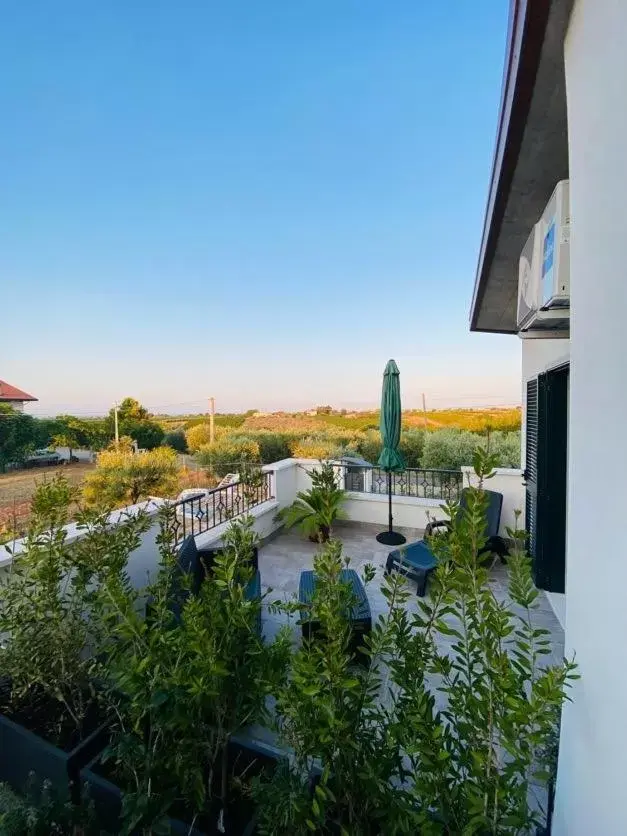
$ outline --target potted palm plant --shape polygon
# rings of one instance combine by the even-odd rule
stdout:
[[[339,519],[347,518],[342,506],[346,492],[338,486],[332,462],[321,462],[321,467],[310,472],[311,486],[310,490],[298,492],[297,498],[291,506],[281,509],[275,519],[285,525],[287,529],[297,526],[313,542],[327,542],[331,537],[333,524]]]

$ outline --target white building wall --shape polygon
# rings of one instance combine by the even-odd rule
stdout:
[[[581,679],[575,684],[563,715],[554,828],[556,836],[587,836],[592,833],[614,836],[626,833],[625,782],[627,771],[627,657],[625,646],[627,631],[627,563],[623,530],[627,493],[625,486],[627,391],[626,317],[627,313],[626,249],[627,243],[627,108],[624,103],[627,80],[627,2],[623,0],[576,0],[565,44],[571,194],[571,336],[569,494],[566,653],[576,653]]]

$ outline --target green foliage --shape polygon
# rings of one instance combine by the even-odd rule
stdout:
[[[0,404],[0,471],[4,470],[7,464],[22,461],[35,449],[38,438],[36,420],[31,416],[16,411],[11,407],[5,404]]]
[[[179,468],[176,455],[173,450],[163,447],[154,450],[137,453],[124,449],[119,444],[119,449],[106,450],[98,456],[96,469],[85,478],[83,494],[86,502],[93,506],[107,506],[118,507],[121,503],[134,504],[152,495],[169,496],[177,492],[179,481]]]
[[[346,493],[337,484],[336,474],[332,462],[321,462],[321,469],[314,469],[309,474],[313,486],[307,491],[298,493],[297,498],[291,506],[281,509],[275,519],[281,522],[289,529],[295,526],[299,526],[304,535],[319,542],[326,542],[332,535],[332,528],[335,521],[345,517],[345,513],[341,507]]]
[[[423,454],[426,434],[424,430],[418,429],[412,429],[401,432],[399,448],[405,460],[407,467],[420,467],[423,459]]]
[[[153,450],[162,444],[165,434],[163,428],[155,421],[149,419],[138,420],[127,419],[119,423],[119,430],[122,435],[130,436],[138,445],[139,449]]]
[[[162,443],[165,433],[161,425],[153,419],[148,410],[135,399],[130,397],[125,397],[118,407],[118,430],[120,436],[128,436],[134,440],[141,449],[153,450]],[[116,409],[112,408],[106,421],[106,426],[110,437],[114,436],[115,414]]]
[[[159,823],[175,799],[183,799],[193,815],[207,815],[217,822],[234,789],[228,780],[226,749],[229,737],[244,726],[264,718],[266,695],[282,681],[289,647],[283,634],[272,644],[264,644],[257,631],[261,601],[250,599],[245,592],[252,576],[251,552],[256,542],[251,520],[234,521],[224,538],[225,549],[217,556],[196,597],[188,593],[193,579],[181,575],[171,537],[172,508],[163,512],[159,539],[160,569],[154,583],[141,593],[133,590],[124,572],[108,579],[98,592],[103,620],[110,626],[103,658],[110,698],[116,706],[117,723],[109,757],[125,793],[123,808],[126,834]],[[144,619],[139,610],[147,592],[151,602],[149,618]]]
[[[317,582],[311,606],[307,608],[307,617],[320,623],[320,636],[302,645],[292,657],[290,674],[276,696],[281,737],[294,753],[291,768],[280,771],[270,783],[257,782],[255,795],[260,808],[260,831],[264,834],[342,833],[352,836],[386,833],[415,833],[414,818],[402,781],[408,777],[396,727],[398,719],[388,715],[378,698],[385,679],[385,669],[378,664],[392,651],[393,621],[407,599],[401,575],[394,575],[385,580],[383,590],[390,606],[388,614],[379,618],[363,649],[371,664],[365,668],[355,665],[350,650],[350,626],[346,616],[353,604],[351,587],[341,581],[341,570],[350,563],[342,558],[341,542],[330,540],[314,561]],[[373,581],[374,567],[365,567],[364,584]],[[308,777],[317,773],[314,790],[308,789]]]
[[[248,436],[258,444],[260,460],[263,464],[270,464],[291,457],[290,443],[290,436],[286,434],[274,433],[257,433],[253,436]]]
[[[35,775],[23,795],[17,795],[5,784],[0,784],[0,832],[5,836],[106,836],[105,832],[96,824],[93,808],[87,797],[82,806],[75,805],[68,801],[61,802],[55,795],[49,783],[45,781],[42,786],[38,786]]]
[[[513,604],[498,599],[491,585],[489,571],[477,555],[485,541],[487,497],[481,488],[469,490],[466,512],[460,516],[455,505],[448,508],[452,521],[449,535],[431,538],[431,547],[439,561],[430,598],[422,601],[417,615],[402,614],[395,623],[396,658],[391,663],[392,681],[398,689],[397,709],[405,719],[401,743],[408,756],[414,776],[411,792],[424,833],[528,833],[541,824],[541,816],[528,803],[532,780],[545,785],[552,771],[548,753],[556,734],[565,691],[576,676],[574,663],[542,664],[550,651],[548,630],[534,626],[531,613],[539,594],[532,581],[530,559],[524,554],[524,534],[512,531],[515,549],[508,559],[509,593]],[[480,484],[490,478],[496,459],[479,448],[472,459]],[[438,634],[450,640],[450,648],[436,641]],[[428,811],[437,812],[438,824],[436,829]]]
[[[167,446],[180,453],[186,453],[188,449],[185,434],[182,430],[174,430],[166,433],[163,439],[163,445]]]
[[[196,455],[196,460],[199,465],[221,477],[237,469],[239,463],[259,463],[260,455],[259,446],[256,441],[248,438],[228,435],[216,439],[213,445],[202,445]]]
[[[54,742],[73,730],[80,731],[93,695],[90,680],[94,662],[84,649],[97,646],[99,636],[98,621],[93,612],[91,592],[93,582],[115,562],[125,561],[130,553],[139,543],[141,533],[148,528],[145,517],[139,516],[113,528],[109,526],[106,515],[79,514],[78,521],[86,530],[85,536],[75,544],[68,544],[65,528],[75,491],[62,476],[38,486],[33,499],[31,520],[23,551],[1,583],[0,634],[6,637],[0,660],[0,675],[10,682],[10,708],[16,712],[29,707],[36,698],[43,697],[47,706],[45,721],[47,734]]]
[[[314,562],[318,583],[307,617],[319,621],[321,637],[306,643],[293,656],[289,675],[277,695],[278,727],[294,754],[291,766],[278,773],[270,784],[260,781],[255,788],[262,834],[338,833],[359,836],[374,834],[530,834],[544,824],[546,815],[530,801],[532,785],[545,787],[554,774],[556,741],[561,709],[568,688],[577,675],[573,662],[550,663],[548,631],[534,625],[532,614],[539,594],[532,581],[530,560],[524,552],[524,533],[511,531],[515,549],[508,559],[509,599],[499,600],[491,584],[490,573],[478,555],[485,542],[487,498],[482,487],[470,489],[463,515],[455,504],[447,507],[452,521],[447,535],[432,537],[431,546],[439,561],[428,598],[420,601],[417,613],[406,609],[408,594],[400,572],[384,578],[382,592],[388,604],[363,646],[371,664],[364,669],[353,666],[349,651],[350,590],[341,583],[341,546],[331,540]],[[497,457],[479,448],[472,456],[480,486],[491,477]]]
[[[316,437],[307,437],[296,441],[291,444],[292,456],[298,458],[325,459],[340,458],[343,452],[342,445],[335,439],[322,436]]]
[[[426,434],[424,444],[421,466],[427,468],[457,469],[464,465],[469,465],[472,460],[474,450],[479,446],[490,449],[496,456],[497,466],[510,467],[520,467],[520,433],[504,433],[494,432],[482,437],[475,433],[454,429],[447,429]]]

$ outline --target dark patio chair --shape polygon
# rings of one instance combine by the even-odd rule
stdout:
[[[199,549],[196,545],[194,536],[190,535],[185,538],[178,552],[176,570],[173,577],[173,586],[171,591],[169,607],[175,616],[176,620],[180,620],[183,604],[189,595],[197,595],[204,579],[211,571],[214,559],[221,549]],[[253,575],[246,588],[246,599],[251,600],[261,600],[261,580],[258,568],[258,552],[255,547],[252,559],[253,567]],[[189,588],[181,583],[183,575],[191,575],[191,583]],[[150,598],[146,605],[146,618],[150,617],[150,612],[153,602]],[[261,633],[261,617],[259,617],[257,628]]]
[[[423,539],[390,552],[386,562],[386,574],[393,570],[399,571],[417,583],[417,594],[422,597],[425,595],[428,576],[437,566],[437,559],[430,548],[428,540]],[[486,541],[479,554],[492,553],[496,554],[503,560],[508,552],[507,542],[497,534],[499,530],[503,498],[502,494],[492,491],[484,491],[488,498],[488,506],[486,512]],[[436,532],[440,529],[444,529],[443,535],[451,528],[451,520],[437,520],[429,524],[425,530],[425,537],[440,536]],[[464,489],[461,496],[458,514],[462,514],[467,507],[468,489]]]

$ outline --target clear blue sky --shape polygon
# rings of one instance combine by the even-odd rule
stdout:
[[[506,35],[508,0],[402,0],[206,0],[111,0],[107,2],[10,0],[3,6],[0,46],[2,60],[0,155],[0,377],[40,397],[33,413],[100,411],[127,394],[167,411],[202,410],[205,397],[213,393],[219,410],[297,408],[323,402],[347,407],[377,403],[382,370],[390,356],[399,362],[405,406],[417,406],[423,390],[430,406],[518,401],[520,346],[515,338],[468,334],[468,314],[494,144]]]

